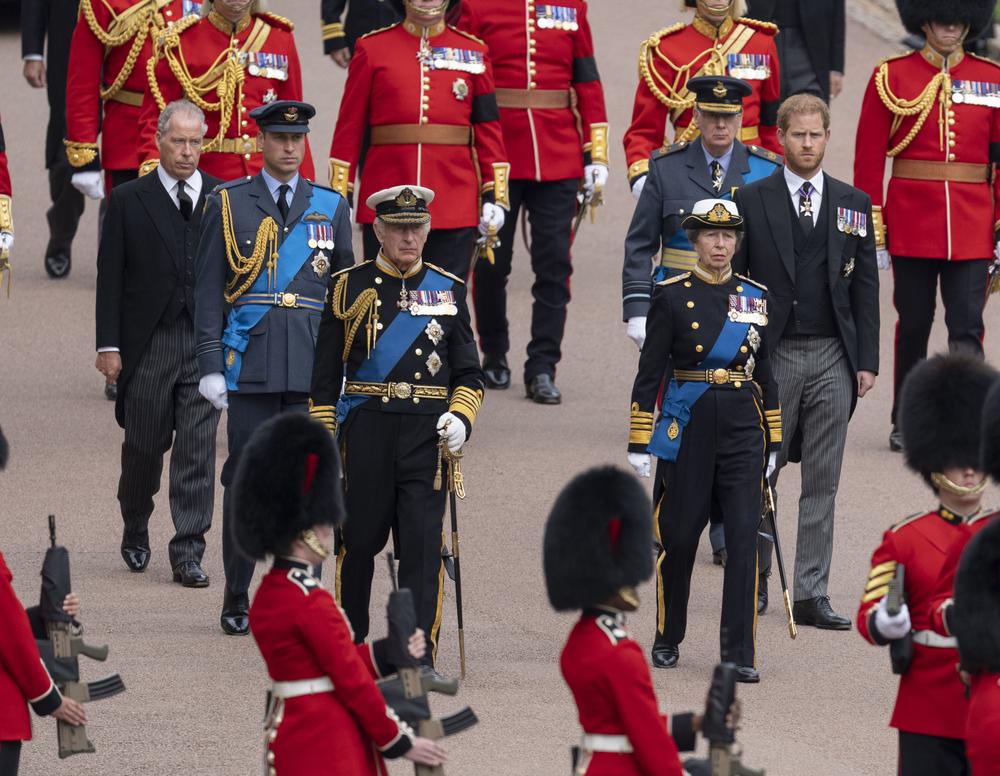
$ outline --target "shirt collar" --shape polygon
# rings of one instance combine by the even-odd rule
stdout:
[[[416,275],[423,267],[423,263],[422,258],[417,260],[404,274],[380,251],[376,259],[376,266],[384,273],[396,278],[402,278],[407,279]]]
[[[706,162],[709,166],[714,161],[718,161],[721,165],[724,171],[728,169],[735,145],[735,141],[721,157],[713,157],[706,147],[702,142],[702,148]]]
[[[172,195],[176,195],[176,188],[179,180],[169,175],[165,170],[161,163],[156,166],[157,174],[161,183],[168,193]],[[192,199],[195,200],[200,194],[202,182],[200,171],[196,170],[188,179],[185,179],[185,184]]]
[[[797,195],[801,186],[808,180],[795,173],[785,166],[783,172],[787,187],[792,195]],[[808,182],[811,184],[815,193],[822,197],[823,193],[824,175],[821,168],[816,173]]]
[[[265,169],[261,168],[261,175],[264,181],[267,186],[272,198],[276,198],[279,187],[284,183],[278,180],[269,174]],[[300,177],[298,171],[293,178],[287,182],[293,196],[294,196]]]

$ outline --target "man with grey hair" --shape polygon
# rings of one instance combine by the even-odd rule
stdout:
[[[158,120],[156,138],[160,159],[156,173],[123,184],[111,191],[99,249],[96,306],[97,369],[110,381],[118,381],[115,417],[124,430],[118,498],[124,525],[120,552],[130,571],[143,572],[150,561],[148,523],[160,483],[164,453],[171,448],[169,499],[175,534],[168,547],[173,579],[187,587],[206,587],[209,581],[201,566],[206,534],[211,525],[214,496],[215,443],[219,412],[199,397],[193,314],[196,253],[205,197],[220,181],[198,171],[206,128],[204,113],[192,103],[181,99],[166,106]]]

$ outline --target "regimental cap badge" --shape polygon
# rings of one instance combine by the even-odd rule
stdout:
[[[716,84],[712,90],[712,94],[716,97],[721,99],[726,96],[728,91],[726,87],[721,81],[717,81]]]
[[[284,111],[283,116],[286,121],[290,122],[294,122],[298,120],[298,110],[297,106],[290,106]]]
[[[681,225],[683,229],[743,229],[743,219],[735,203],[731,200],[715,199],[704,199],[696,202],[692,208],[691,213],[684,218]]]
[[[385,223],[406,224],[424,224],[430,220],[429,205],[434,197],[434,192],[426,188],[410,184],[393,187],[376,192],[367,198],[365,203],[367,207],[375,211],[376,216]]]
[[[304,134],[309,132],[309,120],[314,117],[316,112],[314,107],[307,103],[296,101],[274,99],[272,90],[264,95],[264,104],[250,111],[249,116],[257,123],[258,129],[265,131]]]
[[[410,188],[405,187],[395,199],[395,204],[400,207],[414,207],[417,203],[417,199],[413,192]]]
[[[732,220],[732,216],[723,204],[720,202],[713,207],[707,214],[707,220],[712,223],[727,224]]]

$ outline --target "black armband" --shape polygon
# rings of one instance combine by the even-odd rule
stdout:
[[[573,60],[573,64],[572,83],[578,83],[600,81],[600,78],[595,57],[580,57]]]
[[[500,115],[495,93],[476,95],[473,99],[471,111],[471,123],[474,124],[493,121],[499,121]]]

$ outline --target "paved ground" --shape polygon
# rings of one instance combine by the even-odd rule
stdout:
[[[14,450],[9,471],[0,478],[0,544],[16,576],[14,584],[25,602],[37,598],[37,571],[47,540],[45,515],[58,514],[61,540],[71,548],[75,588],[81,594],[89,638],[112,646],[108,669],[122,672],[128,693],[88,708],[97,755],[56,760],[53,723],[35,723],[36,740],[25,751],[22,773],[32,776],[189,773],[212,776],[243,776],[259,771],[265,671],[252,640],[224,637],[217,625],[222,576],[218,528],[211,533],[205,566],[214,583],[208,590],[185,590],[171,584],[165,549],[171,532],[162,494],[151,526],[154,556],[147,574],[130,575],[117,555],[121,527],[115,496],[121,436],[93,365],[93,304],[96,206],[88,206],[71,277],[58,283],[45,278],[41,263],[46,186],[41,166],[46,108],[43,93],[30,90],[20,78],[19,43],[10,29],[0,35],[0,72],[5,73],[2,108],[16,194],[17,246],[14,296],[0,300],[0,417]],[[643,35],[680,19],[674,3],[640,0],[623,3],[594,0],[591,13],[612,123],[614,174],[607,204],[596,226],[585,225],[575,252],[574,298],[559,381],[566,399],[561,407],[543,409],[524,400],[521,386],[489,396],[466,457],[469,495],[462,512],[470,675],[460,699],[474,707],[483,724],[451,742],[451,774],[545,776],[567,773],[569,746],[579,733],[572,701],[558,673],[557,658],[572,619],[549,612],[540,571],[541,532],[545,515],[562,483],[586,465],[625,462],[628,395],[637,355],[619,319],[621,245],[633,203],[625,187],[620,145],[636,81],[635,54]],[[895,734],[886,727],[895,687],[886,656],[851,633],[825,633],[803,628],[797,641],[789,641],[780,608],[772,608],[758,628],[762,684],[740,689],[746,715],[741,736],[747,762],[775,776],[873,776],[894,772]],[[831,592],[835,608],[852,615],[866,577],[868,558],[882,531],[900,517],[932,505],[930,494],[886,447],[890,383],[882,377],[873,393],[861,403],[852,424],[840,500]],[[717,653],[717,620],[722,580],[705,550],[696,569],[688,636],[679,669],[654,675],[661,705],[671,712],[700,707]],[[315,1],[272,3],[297,22],[307,97],[321,108],[313,137],[316,156],[324,159],[343,82],[341,71],[321,56]],[[882,39],[850,23],[847,92],[837,101],[828,171],[849,180],[860,95],[872,65],[889,51]],[[521,255],[513,282],[514,370],[526,341],[530,278]],[[893,317],[887,276],[882,275],[883,371],[889,372]],[[652,588],[642,590],[647,604],[630,619],[633,631],[645,645],[653,631]],[[457,640],[445,630],[440,667],[457,671]],[[780,525],[790,563],[796,520],[786,507]],[[797,475],[789,470],[781,483],[784,505],[797,499]],[[996,301],[989,312],[989,326],[1000,325]],[[87,677],[101,676],[103,667],[87,664]],[[444,622],[454,627],[450,600]],[[939,325],[933,346],[944,346]]]

